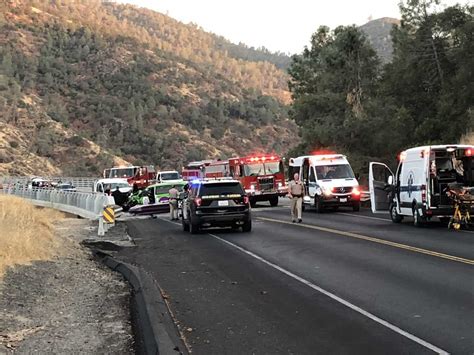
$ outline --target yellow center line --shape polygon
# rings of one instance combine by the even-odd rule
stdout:
[[[344,236],[350,237],[358,239],[372,242],[390,246],[423,254],[437,257],[470,265],[474,265],[474,260],[450,255],[429,250],[398,243],[382,239],[367,236],[356,233],[350,232],[324,227],[314,225],[304,224],[295,224],[290,222],[264,217],[256,217],[259,219],[265,221],[278,223],[307,228]]]

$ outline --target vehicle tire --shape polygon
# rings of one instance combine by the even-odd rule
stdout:
[[[422,227],[426,221],[420,214],[418,209],[414,207],[413,212],[414,226],[417,227]]]
[[[449,225],[450,221],[451,221],[451,217],[440,217],[439,219],[441,223],[441,224],[445,225]]]
[[[183,231],[185,232],[189,232],[189,224],[184,220],[186,219],[182,218],[182,223]]]
[[[275,207],[277,206],[279,201],[278,196],[274,197],[273,197],[269,200],[270,204],[271,207]]]
[[[191,224],[193,223],[189,224],[189,229],[191,234],[198,234],[200,230],[199,225],[195,224]]]
[[[358,201],[359,202],[355,202],[352,207],[353,208],[353,212],[359,212],[360,210],[360,202]]]
[[[390,209],[390,214],[392,222],[396,223],[400,223],[403,219],[403,215],[402,217],[397,211],[396,204],[391,204]]]
[[[315,200],[314,206],[316,213],[321,213],[323,210],[323,206],[321,200],[316,195]]]
[[[193,223],[191,216],[189,219],[189,229],[191,234],[195,234],[199,233],[200,229],[198,224],[197,223]]]
[[[251,232],[252,226],[252,222],[253,221],[249,220],[248,221],[244,223],[242,227],[242,231],[246,233]]]

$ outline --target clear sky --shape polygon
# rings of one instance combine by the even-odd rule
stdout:
[[[152,9],[166,14],[185,23],[194,22],[204,29],[225,37],[235,43],[242,42],[248,45],[257,47],[264,46],[273,51],[296,53],[301,52],[304,46],[308,44],[311,35],[321,24],[334,28],[339,25],[362,24],[366,23],[370,18],[391,17],[399,18],[398,0],[231,0],[117,0],[121,2],[125,2]],[[456,2],[467,3],[469,0],[441,0],[445,4],[452,4]]]

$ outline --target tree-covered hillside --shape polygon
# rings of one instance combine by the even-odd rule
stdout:
[[[84,175],[98,172],[121,157],[130,162],[155,164],[162,167],[176,167],[190,160],[211,157],[221,157],[258,151],[286,152],[295,142],[296,125],[286,117],[288,100],[287,75],[270,62],[262,61],[253,62],[239,59],[222,45],[223,41],[191,25],[185,25],[166,16],[149,10],[95,0],[76,1],[72,0],[0,0],[0,107],[2,127],[0,138],[0,165],[5,173],[33,172],[42,166],[60,168],[63,173]]]
[[[438,13],[432,10],[437,1],[410,0],[401,6],[402,20],[399,26],[395,26],[392,32],[394,53],[392,62],[383,65],[363,32],[354,26],[340,27],[332,31],[323,26],[311,37],[311,46],[300,55],[294,57],[290,70],[291,79],[290,86],[294,100],[291,115],[301,128],[303,142],[293,153],[307,152],[322,147],[331,147],[350,156],[361,173],[367,173],[367,162],[373,159],[394,159],[398,152],[409,147],[434,143],[454,143],[471,139],[474,126],[474,6],[452,6]]]

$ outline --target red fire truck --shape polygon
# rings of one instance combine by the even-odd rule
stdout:
[[[214,161],[212,160],[203,160],[201,161],[196,161],[188,163],[182,170],[182,176],[183,180],[191,181],[192,180],[197,179],[201,179],[205,177],[205,168]]]
[[[204,176],[207,178],[215,178],[230,177],[229,162],[228,160],[215,160],[217,161],[213,161],[205,167],[204,172]]]
[[[132,186],[135,184],[141,189],[146,187],[152,183],[156,179],[156,174],[154,166],[126,166],[114,167],[109,169],[105,169],[103,174],[104,178],[126,178],[130,186]]]
[[[249,197],[251,204],[254,205],[259,201],[269,201],[271,206],[278,206],[278,197],[286,195],[287,191],[285,184],[284,166],[281,158],[277,155],[266,154],[261,156],[260,154],[243,157],[236,157],[232,158],[227,161],[215,161],[206,166],[204,174],[205,177],[217,177],[230,176],[240,181]]]

